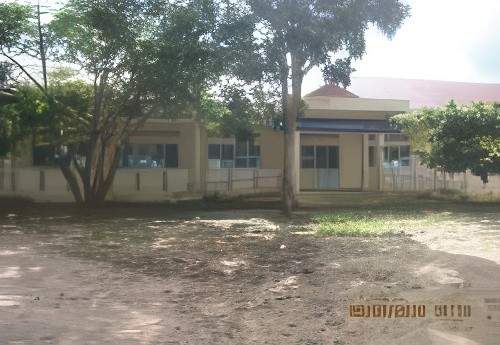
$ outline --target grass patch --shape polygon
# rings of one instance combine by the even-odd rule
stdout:
[[[438,222],[445,215],[441,213],[433,213],[417,211],[387,210],[383,212],[376,212],[368,211],[364,212],[348,210],[314,216],[313,220],[316,225],[317,233],[324,236],[353,237],[376,237],[393,235],[405,230],[412,229]]]

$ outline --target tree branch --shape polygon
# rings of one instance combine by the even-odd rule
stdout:
[[[49,96],[47,92],[43,86],[23,67],[17,60],[7,54],[6,54],[2,49],[1,54],[7,58],[12,62],[34,83],[43,93],[48,99],[49,97]]]

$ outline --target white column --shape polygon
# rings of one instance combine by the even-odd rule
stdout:
[[[203,184],[201,170],[202,164],[207,162],[202,162],[201,134],[200,124],[197,121],[194,125],[193,134],[194,147],[193,152],[194,158],[192,175],[192,180],[190,181],[193,187],[193,192],[201,192]]]
[[[295,158],[294,163],[294,169],[295,173],[293,177],[294,178],[293,183],[292,181],[293,185],[294,192],[297,196],[300,190],[300,169],[301,155],[300,157],[301,151],[300,149],[301,145],[301,138],[300,131],[296,130],[294,132],[295,139],[294,142],[294,149],[295,155],[294,153]]]
[[[378,182],[378,191],[383,191],[384,183],[384,176],[383,163],[384,159],[383,156],[384,134],[377,134],[376,137],[376,154]]]
[[[362,190],[366,192],[369,188],[369,135],[367,134],[363,134],[361,135],[362,139]]]

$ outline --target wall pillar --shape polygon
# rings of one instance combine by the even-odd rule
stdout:
[[[197,121],[194,125],[193,136],[194,145],[193,152],[194,159],[193,162],[193,170],[191,173],[191,180],[190,182],[192,186],[194,192],[201,192],[203,184],[202,177],[202,164],[207,162],[202,162],[201,131],[200,125]]]
[[[376,155],[376,162],[378,182],[377,190],[379,191],[383,191],[384,185],[384,166],[383,168],[384,159],[383,155],[384,155],[383,149],[384,141],[384,134],[376,134],[376,151],[375,149]]]
[[[370,176],[369,167],[369,135],[367,134],[363,134],[361,135],[362,143],[362,184],[361,182],[362,191],[366,191],[369,190],[369,174]]]
[[[295,159],[293,163],[294,165],[295,174],[293,176],[293,183],[292,181],[294,193],[296,196],[300,191],[300,178],[301,156],[301,136],[300,131],[296,130],[294,132],[295,139],[294,142],[294,157]]]

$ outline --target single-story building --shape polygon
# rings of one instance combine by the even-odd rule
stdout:
[[[284,144],[283,131],[271,128],[258,128],[252,140],[210,137],[202,122],[190,119],[150,119],[142,128],[131,136],[123,151],[120,168],[109,196],[112,200],[157,201],[177,196],[218,192],[235,192],[279,190],[283,170]],[[388,170],[397,167],[398,171],[415,171],[415,160],[411,155],[411,149],[407,138],[391,125],[389,117],[411,110],[411,99],[365,98],[333,85],[327,85],[303,97],[307,106],[295,129],[297,166],[298,173],[295,189],[302,191],[382,191]],[[33,154],[21,158],[13,171],[8,171],[8,162],[3,162],[4,168],[0,170],[0,193],[15,193],[43,201],[71,201],[71,195],[60,173],[56,168],[50,166],[50,152],[44,152],[44,148],[35,148]]]

